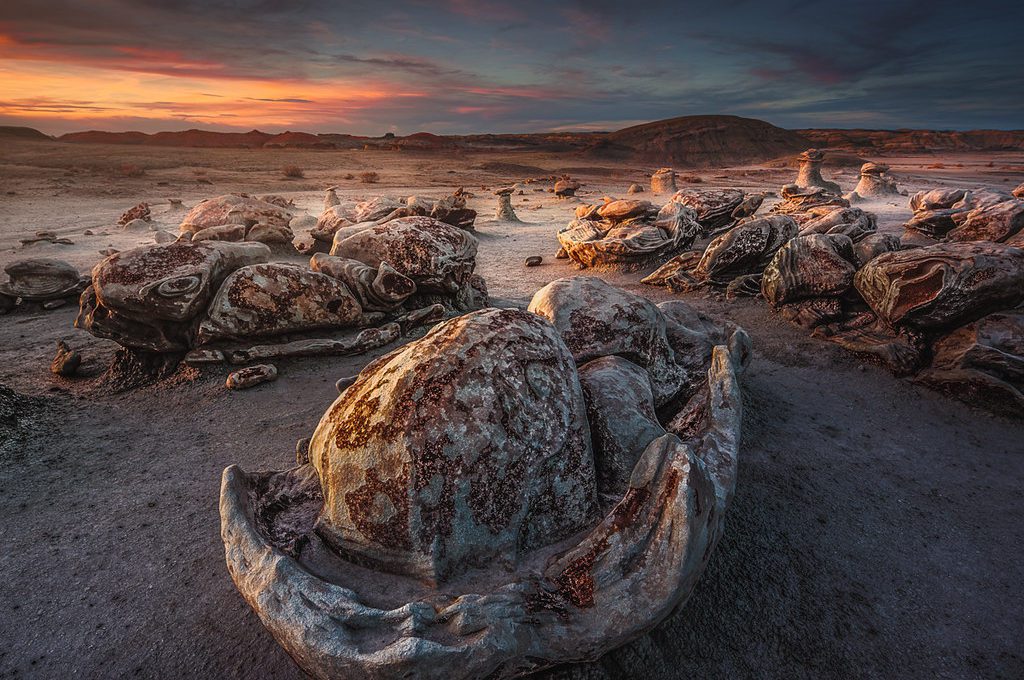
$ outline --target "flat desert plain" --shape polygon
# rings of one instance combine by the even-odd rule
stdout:
[[[687,605],[651,634],[592,663],[549,671],[548,678],[864,677],[981,678],[1024,676],[1024,560],[1024,437],[1021,422],[1000,418],[892,376],[772,314],[762,300],[686,295],[692,306],[742,325],[754,339],[755,358],[744,379],[745,415],[738,485],[722,540]],[[73,328],[74,304],[51,311],[21,310],[0,318],[0,382],[29,398],[0,406],[0,417],[17,409],[19,425],[0,440],[0,673],[5,677],[303,677],[237,592],[228,575],[219,531],[218,492],[222,468],[235,462],[248,470],[289,467],[297,440],[308,436],[336,394],[335,383],[394,346],[359,356],[279,361],[280,379],[241,393],[224,389],[225,367],[214,367],[128,392],[111,393],[94,380],[110,362],[116,345]],[[181,199],[186,206],[226,192],[281,193],[314,217],[320,213],[324,188],[337,184],[340,197],[443,195],[465,186],[477,217],[478,272],[486,278],[493,306],[525,307],[533,292],[551,280],[580,273],[565,260],[555,260],[556,233],[579,203],[624,195],[632,182],[646,185],[657,166],[535,153],[444,153],[156,148],[5,140],[0,147],[0,266],[24,257],[59,257],[87,272],[108,250],[152,243],[154,232],[123,232],[115,225],[122,212],[142,200],[151,203],[155,227],[175,232],[183,212],[171,210],[167,198]],[[908,192],[945,186],[1014,188],[1024,180],[1024,154],[993,153],[866,158],[887,163]],[[709,185],[775,191],[795,177],[795,162],[681,171]],[[494,221],[495,188],[564,172],[583,182],[579,199],[555,199],[549,180],[531,183],[512,202],[523,224]],[[84,354],[83,379],[53,377],[48,368],[60,338]],[[898,233],[910,213],[905,197],[857,205],[878,214],[880,230]],[[673,294],[638,282],[651,268],[631,274],[598,273],[613,283],[661,302]],[[856,183],[858,163],[824,170],[848,192]],[[40,231],[53,231],[73,244],[20,243]],[[285,165],[302,167],[304,179],[285,179]],[[380,174],[375,185],[358,181],[367,170]],[[142,167],[141,177],[124,176],[123,165]],[[543,255],[541,267],[523,267],[530,255]]]

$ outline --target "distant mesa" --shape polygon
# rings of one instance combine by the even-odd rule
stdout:
[[[808,140],[798,133],[780,128],[761,120],[724,115],[702,115],[675,118],[629,127],[608,134],[587,150],[589,155],[662,162],[683,166],[705,166],[726,163],[758,162],[802,151],[808,147]]]
[[[53,138],[33,128],[28,127],[10,126],[0,126],[0,137],[9,138],[13,137],[21,139],[37,141],[53,141]]]
[[[670,165],[677,168],[733,165],[771,161],[791,163],[796,154],[808,148],[829,149],[825,165],[860,167],[867,157],[890,154],[971,151],[1024,151],[1024,130],[976,130],[970,131],[817,129],[787,130],[761,120],[729,115],[699,115],[680,117],[633,126],[612,132],[566,132],[454,135],[440,135],[423,131],[404,136],[390,134],[374,137],[329,133],[316,134],[298,131],[273,134],[255,130],[244,132],[220,132],[197,129],[159,133],[90,131],[65,134],[55,138],[61,142],[207,148],[367,149],[435,153],[457,151],[530,151],[573,154],[577,156]],[[0,126],[0,137],[40,141],[54,139],[30,127]]]
[[[797,130],[817,148],[844,149],[868,154],[887,153],[920,153],[924,152],[1017,151],[1024,150],[1024,130],[981,130],[959,131],[910,130],[822,129]]]

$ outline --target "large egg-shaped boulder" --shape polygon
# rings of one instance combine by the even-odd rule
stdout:
[[[540,316],[517,310],[486,309],[444,322],[423,338],[371,363],[326,412],[312,438],[309,455],[322,483],[324,501],[317,532],[334,548],[351,559],[384,570],[439,582],[478,566],[514,565],[522,554],[559,541],[590,525],[596,513],[595,472],[585,405],[573,357],[554,327]]]

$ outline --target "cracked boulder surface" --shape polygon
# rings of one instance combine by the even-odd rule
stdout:
[[[738,379],[749,359],[749,340],[740,328],[718,325],[677,300],[658,306],[594,278],[559,279],[537,293],[529,311],[487,309],[449,320],[422,338],[369,364],[328,409],[311,439],[307,461],[288,471],[248,473],[233,465],[223,472],[221,495],[222,532],[228,567],[236,586],[277,640],[308,674],[321,678],[512,678],[568,661],[592,659],[643,634],[683,604],[723,531],[724,513],[734,490],[741,404]]]

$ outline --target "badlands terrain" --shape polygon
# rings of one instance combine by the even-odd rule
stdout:
[[[590,664],[556,669],[546,675],[559,678],[682,677],[1022,677],[1024,670],[1021,545],[1024,541],[1024,440],[1021,422],[996,416],[890,375],[774,316],[762,301],[700,293],[683,296],[701,311],[742,325],[753,338],[754,359],[744,379],[745,417],[736,494],[726,520],[726,532],[687,605],[651,634]],[[239,595],[225,569],[217,506],[221,471],[233,462],[249,470],[287,467],[337,392],[334,384],[394,346],[353,357],[322,357],[279,361],[280,379],[245,392],[227,391],[224,366],[182,371],[170,379],[128,392],[111,392],[95,379],[111,361],[116,345],[73,328],[77,305],[21,311],[0,317],[0,382],[22,396],[0,391],[0,571],[0,674],[6,677],[303,677]],[[0,142],[0,266],[25,257],[58,257],[87,272],[105,252],[153,243],[155,230],[121,231],[117,217],[140,201],[152,205],[153,227],[175,233],[183,215],[167,199],[189,205],[230,191],[281,194],[314,217],[321,212],[324,189],[335,185],[341,198],[448,194],[464,186],[477,212],[478,264],[495,306],[524,308],[537,288],[579,271],[555,257],[558,231],[580,203],[623,196],[632,182],[648,186],[657,164],[615,146],[635,132],[607,138],[574,139],[511,151],[460,144],[350,144],[350,148],[192,148],[146,144],[69,143],[7,135]],[[908,193],[940,187],[1013,189],[1024,181],[1024,151],[921,150],[898,139],[887,146],[873,136],[818,132],[817,144],[841,143],[847,150],[831,154],[824,175],[850,191],[864,160],[885,162]],[[698,186],[776,192],[794,178],[802,139],[776,139],[786,152],[766,162],[713,164],[710,151],[675,169]],[[898,234],[911,213],[906,196],[857,204],[877,214],[880,231]],[[85,356],[80,379],[66,380],[49,373],[57,341],[62,339]],[[653,265],[637,273],[600,273],[612,283],[660,302],[675,297],[668,290],[638,284]],[[520,181],[525,193],[511,197],[522,224],[494,220],[495,189]],[[551,178],[567,173],[583,185],[573,200],[554,197]],[[33,241],[44,230],[70,242]],[[543,255],[541,266],[525,268],[524,259]],[[285,166],[301,168],[303,177],[285,177]]]

